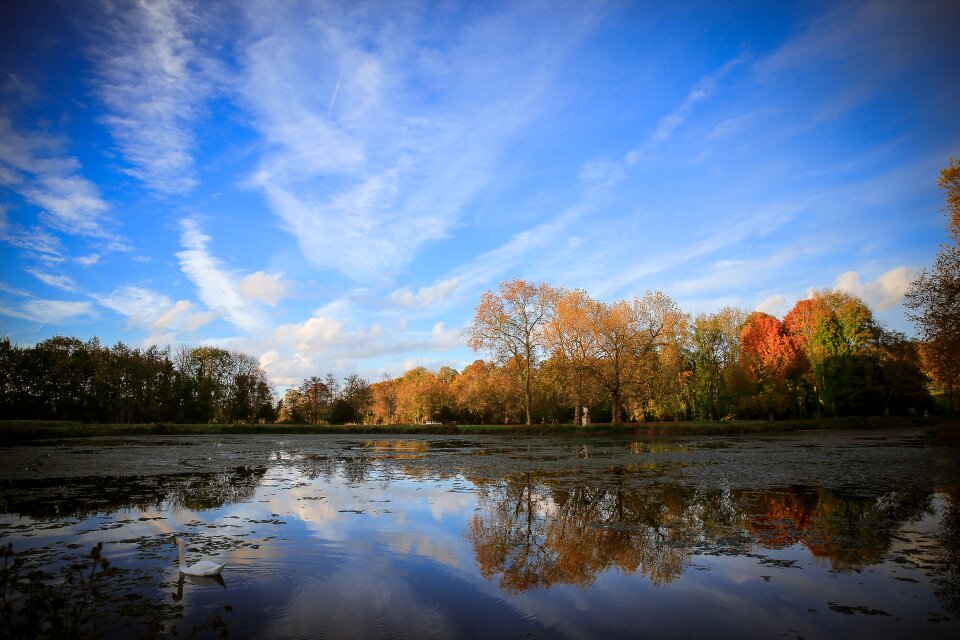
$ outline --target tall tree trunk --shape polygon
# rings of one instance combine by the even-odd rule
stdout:
[[[529,365],[529,359],[525,374],[525,401],[526,423],[528,425],[532,425],[531,406],[531,400],[532,396],[531,387],[531,375]]]
[[[623,423],[622,414],[621,398],[619,390],[611,392],[612,415],[611,420],[611,424],[618,425]]]

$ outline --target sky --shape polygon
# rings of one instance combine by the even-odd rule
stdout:
[[[611,302],[660,289],[693,315],[731,305],[781,316],[812,289],[838,288],[863,297],[886,327],[913,333],[901,302],[906,287],[947,238],[937,175],[951,156],[960,156],[960,4],[952,0],[881,2],[535,2],[361,2],[0,0],[0,333],[25,346],[58,334],[130,345],[212,345],[253,354],[280,389],[311,375],[360,373],[373,381],[417,366],[461,368],[475,359],[462,334],[482,293],[511,278],[550,282]]]

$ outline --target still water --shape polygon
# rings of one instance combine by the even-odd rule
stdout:
[[[0,448],[0,543],[11,543],[24,563],[50,571],[84,555],[98,542],[118,573],[107,581],[95,621],[111,638],[188,631],[219,615],[233,638],[393,638],[792,637],[955,637],[960,629],[960,460],[956,449],[926,445],[919,431],[812,432],[761,437],[611,438],[595,439],[429,436],[393,439],[358,436],[196,436],[63,441],[39,446]],[[202,558],[228,563],[220,581],[179,578],[175,540],[185,538],[188,564]]]

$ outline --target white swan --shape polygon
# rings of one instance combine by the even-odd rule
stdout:
[[[188,567],[185,562],[184,542],[180,537],[176,539],[179,549],[179,567],[180,573],[193,576],[214,576],[220,574],[226,564],[217,564],[207,560],[202,560]]]

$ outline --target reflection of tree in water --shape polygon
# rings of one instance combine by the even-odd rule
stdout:
[[[186,476],[183,481],[174,485],[169,493],[169,507],[175,511],[182,509],[197,510],[218,508],[225,505],[251,501],[266,472],[266,467],[237,467],[230,471],[208,474],[201,476]]]
[[[173,509],[211,509],[234,503],[251,500],[265,473],[265,468],[237,467],[229,471],[197,474],[176,474],[148,476],[12,481],[3,483],[0,493],[0,511],[40,519],[52,519],[68,517],[83,518],[98,514],[106,514],[125,509],[151,510],[167,505]]]
[[[814,557],[829,560],[832,569],[858,570],[869,564],[880,562],[888,549],[896,529],[906,522],[916,520],[930,512],[931,495],[929,491],[890,492],[878,498],[852,496],[836,491],[803,487],[791,487],[777,490],[738,492],[737,499],[741,510],[748,517],[750,531],[761,545],[770,548],[782,548],[801,542]]]
[[[374,470],[374,463],[373,459],[366,455],[361,454],[356,456],[342,458],[341,472],[345,480],[350,484],[356,485],[364,483]]]
[[[686,535],[693,513],[688,513],[689,501],[681,488],[665,486],[657,493],[624,490],[620,481],[613,487],[582,485],[571,488],[552,488],[545,476],[527,473],[482,486],[479,500],[484,503],[486,517],[478,514],[471,521],[467,535],[473,543],[481,574],[488,578],[500,573],[500,587],[514,592],[557,584],[590,585],[599,573],[614,567],[626,572],[639,572],[658,584],[666,583],[681,575],[688,565],[691,554],[689,546],[674,543]]]
[[[960,491],[955,487],[944,494],[945,504],[940,522],[940,527],[937,538],[943,552],[943,556],[936,568],[938,573],[934,578],[936,592],[942,603],[956,615],[960,615]]]
[[[604,483],[574,485],[544,474],[525,473],[479,484],[479,501],[483,508],[470,521],[466,535],[472,542],[481,574],[489,580],[498,574],[501,588],[514,592],[560,584],[590,585],[601,572],[614,568],[627,573],[639,573],[658,585],[669,583],[684,573],[695,553],[748,553],[754,545],[778,549],[802,542],[815,557],[828,559],[833,569],[856,569],[882,560],[898,527],[929,512],[930,492],[892,492],[875,499],[847,496],[840,492],[799,487],[774,490],[738,491],[693,488],[672,483],[650,483],[640,488],[626,488],[623,469],[615,469]]]

